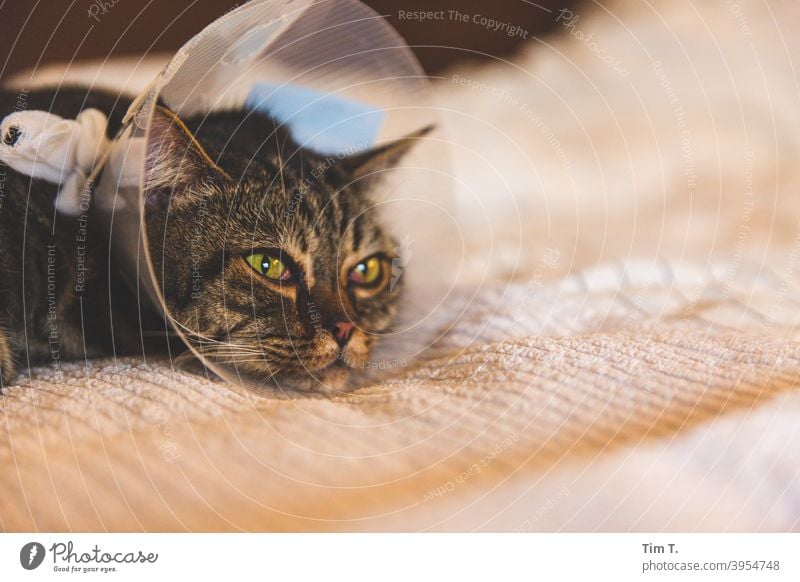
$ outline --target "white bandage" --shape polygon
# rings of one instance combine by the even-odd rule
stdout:
[[[86,109],[79,114],[75,120],[68,120],[44,111],[21,111],[6,116],[0,124],[0,160],[13,169],[26,175],[61,185],[55,204],[58,211],[72,216],[80,214],[80,196],[96,160],[101,157],[110,144],[106,137],[107,115],[96,109]]]

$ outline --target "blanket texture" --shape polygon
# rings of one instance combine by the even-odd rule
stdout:
[[[533,40],[513,61],[456,69],[436,82],[441,111],[453,146],[459,216],[470,266],[436,320],[442,327],[438,342],[397,376],[344,396],[267,398],[230,391],[223,383],[175,369],[168,362],[115,359],[35,369],[0,401],[0,530],[248,530],[781,531],[800,529],[800,392],[800,345],[795,340],[800,302],[800,213],[798,39],[788,27],[800,17],[797,3],[740,1],[736,4],[688,1],[606,5],[575,14],[553,14],[564,27],[555,37]],[[14,81],[28,85],[65,78],[103,78],[103,67],[72,65]],[[153,67],[146,64],[140,79],[114,77],[135,92]]]

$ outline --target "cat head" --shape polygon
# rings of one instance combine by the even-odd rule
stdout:
[[[206,358],[252,376],[257,381],[277,381],[279,385],[344,388],[352,371],[366,366],[375,339],[390,329],[395,318],[402,286],[391,285],[391,266],[397,244],[382,223],[370,194],[382,178],[430,127],[389,144],[348,156],[323,157],[295,144],[287,132],[262,113],[226,112],[184,122],[169,110],[159,106],[152,117],[145,166],[145,213],[151,257],[172,321]]]

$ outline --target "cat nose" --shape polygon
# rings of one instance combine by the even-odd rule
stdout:
[[[347,320],[338,318],[333,320],[330,326],[330,330],[334,337],[341,347],[344,347],[350,339],[351,333],[354,327],[354,324]]]

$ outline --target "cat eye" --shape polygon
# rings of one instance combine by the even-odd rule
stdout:
[[[292,278],[292,274],[279,257],[263,252],[258,252],[245,256],[246,262],[259,274],[275,281],[288,281]]]
[[[374,286],[382,280],[383,268],[384,261],[380,255],[374,255],[357,264],[350,272],[348,278],[352,284],[365,287]]]

